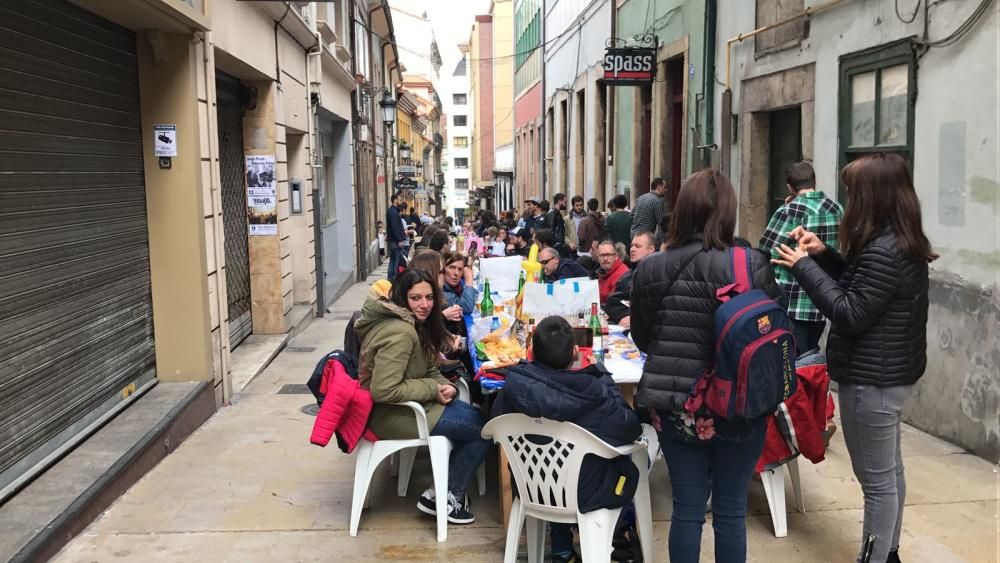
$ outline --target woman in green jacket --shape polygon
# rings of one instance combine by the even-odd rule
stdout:
[[[359,370],[360,386],[369,390],[375,403],[369,421],[369,427],[378,437],[386,439],[413,439],[418,437],[413,410],[395,403],[414,401],[424,406],[431,435],[446,436],[454,445],[449,462],[448,489],[449,523],[468,524],[474,520],[466,490],[476,471],[487,455],[492,444],[480,436],[484,420],[479,410],[457,399],[457,388],[443,377],[433,361],[448,338],[441,309],[442,298],[435,278],[426,272],[410,269],[398,276],[393,282],[389,298],[369,297],[355,326],[356,334],[362,340]],[[423,494],[417,504],[419,511],[436,515],[435,500],[432,488]]]

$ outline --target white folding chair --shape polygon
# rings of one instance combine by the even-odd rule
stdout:
[[[791,479],[796,505],[799,512],[804,513],[805,509],[802,494],[798,463],[798,456],[783,464],[759,473],[765,494],[767,498],[775,534],[779,538],[787,536],[787,518],[785,496],[785,472],[786,465]]]
[[[653,561],[652,518],[648,479],[649,460],[645,443],[640,441],[623,447],[613,447],[575,424],[530,417],[520,414],[508,414],[493,419],[483,428],[483,436],[499,442],[509,460],[519,495],[513,502],[507,533],[504,563],[516,562],[521,529],[527,523],[528,563],[540,563],[543,555],[545,522],[578,523],[583,560],[590,562],[610,562],[614,530],[621,509],[601,509],[586,513],[579,512],[577,495],[579,476],[584,456],[592,454],[609,460],[622,455],[629,456],[640,472],[634,502],[644,561]]]

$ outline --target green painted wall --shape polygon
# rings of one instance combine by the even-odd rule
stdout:
[[[694,147],[704,143],[704,103],[697,101],[703,91],[704,53],[704,22],[705,0],[629,0],[617,10],[617,37],[631,40],[634,35],[649,31],[657,35],[661,45],[667,45],[688,36],[688,66],[685,70],[688,82],[687,111],[687,140],[683,162],[682,178],[690,174],[694,168]],[[615,161],[616,191],[624,194],[629,187],[633,195],[647,191],[649,186],[635,186],[634,170],[636,154],[640,149],[634,139],[633,130],[636,110],[633,93],[634,87],[618,87],[615,99]],[[654,97],[653,104],[664,103]],[[692,78],[690,65],[694,66],[694,74]],[[656,80],[664,80],[663,75],[658,75]]]

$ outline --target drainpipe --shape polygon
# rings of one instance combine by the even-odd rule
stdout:
[[[614,161],[616,134],[616,94],[614,86],[606,85],[608,105],[607,114],[607,145],[606,149],[607,153],[606,164],[608,180],[612,188],[609,194],[606,185],[605,190],[606,194],[605,201],[609,200],[608,195],[617,192],[617,186],[616,169]],[[617,46],[615,42],[617,30],[617,0],[608,0],[611,4],[610,32],[610,36],[612,40],[612,45]]]
[[[356,281],[364,281],[367,277],[367,245],[363,245],[363,241],[367,239],[365,226],[366,216],[366,210],[364,198],[360,196],[363,189],[360,180],[361,169],[362,165],[360,161],[361,152],[359,148],[360,126],[358,120],[359,90],[355,89],[351,94],[352,110],[352,129],[354,152],[353,178],[355,195],[357,199],[357,204],[355,208],[356,222],[355,241],[357,266]],[[355,15],[356,11],[356,0],[350,0],[349,8],[351,16],[350,20],[351,64],[352,76],[357,76],[357,53],[353,52],[357,48]]]
[[[316,295],[317,305],[315,313],[317,317],[323,317],[326,309],[325,280],[327,275],[324,265],[323,226],[321,205],[321,189],[325,187],[326,180],[322,163],[324,162],[320,132],[319,106],[321,101],[320,94],[320,87],[322,80],[322,58],[324,48],[320,34],[315,32],[316,45],[308,51],[306,71],[312,117],[309,123],[309,132],[311,148],[311,165],[313,172],[313,189],[311,195],[313,202],[315,271],[316,279]],[[317,76],[311,75],[318,72]]]
[[[704,84],[703,88],[705,103],[705,135],[704,144],[710,146],[714,144],[714,97],[715,75],[717,0],[705,0],[705,35],[703,75]],[[710,165],[711,158],[707,158],[705,163]]]
[[[539,189],[540,198],[547,198],[546,190],[547,182],[546,140],[547,130],[547,110],[545,109],[546,91],[546,73],[547,69],[546,54],[546,0],[542,0],[540,17],[541,21],[541,98],[542,116],[539,137],[540,141],[539,146],[540,177],[541,183]]]

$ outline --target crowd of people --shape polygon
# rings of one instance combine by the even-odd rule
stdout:
[[[701,411],[690,413],[684,407],[696,380],[711,366],[715,345],[713,322],[720,290],[735,283],[728,252],[735,247],[747,247],[752,285],[783,306],[792,322],[799,355],[818,348],[827,329],[826,356],[831,378],[838,382],[842,431],[865,501],[858,562],[897,562],[906,488],[901,454],[900,412],[926,365],[928,264],[936,258],[922,227],[920,207],[905,160],[889,152],[861,156],[841,170],[847,209],[820,189],[810,162],[795,163],[785,172],[789,198],[773,215],[756,247],[736,236],[737,194],[728,179],[716,170],[693,173],[677,191],[676,203],[668,207],[666,182],[657,178],[630,211],[625,196],[613,197],[604,213],[598,200],[557,194],[550,201],[528,198],[522,213],[481,211],[463,224],[405,214],[405,203],[395,196],[385,221],[391,288],[375,286],[355,327],[362,341],[360,380],[376,402],[369,426],[382,438],[410,438],[416,431],[411,411],[394,403],[417,401],[424,405],[432,434],[447,436],[455,445],[449,469],[449,522],[460,524],[475,520],[465,490],[491,446],[479,433],[487,416],[515,412],[574,422],[615,445],[637,439],[640,419],[655,426],[669,471],[673,502],[668,548],[671,562],[699,562],[706,503],[711,497],[716,561],[746,561],[746,511],[748,488],[764,443],[764,418],[738,423]],[[611,322],[626,328],[646,359],[635,405],[627,405],[601,365],[578,371],[569,369],[577,353],[569,327],[561,318],[545,319],[533,332],[535,358],[512,369],[491,413],[457,399],[457,384],[443,374],[467,356],[463,316],[472,313],[478,298],[469,258],[450,248],[460,233],[474,233],[483,240],[485,256],[525,256],[535,243],[545,282],[582,276],[598,279],[601,303]],[[553,558],[557,561],[577,561],[568,527],[552,526]],[[583,499],[601,498],[603,466],[583,465],[593,489]],[[420,496],[419,510],[435,514],[432,489]],[[407,261],[413,241],[408,230],[421,235],[417,251]]]

